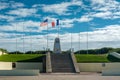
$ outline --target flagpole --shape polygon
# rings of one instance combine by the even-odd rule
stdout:
[[[79,55],[80,53],[80,32],[79,34]]]
[[[58,39],[59,37],[59,24],[58,26]]]
[[[87,28],[87,54],[89,54],[88,49],[88,45],[89,47],[88,42],[88,26]],[[90,9],[89,8],[88,13],[90,13]],[[89,22],[88,23],[89,25]]]
[[[88,53],[88,26],[87,28],[87,55]]]
[[[25,50],[24,49],[24,22],[23,25],[23,54]]]
[[[59,27],[60,29],[59,23],[59,19],[57,19],[57,23],[58,29],[57,27],[58,35],[58,39],[59,37]]]
[[[16,25],[16,55],[17,53],[17,23]]]
[[[72,51],[72,31],[71,33],[71,53]]]
[[[32,38],[31,29],[30,32],[30,42],[31,46],[30,44],[31,50],[31,55],[32,53]]]
[[[48,22],[47,24],[47,52],[48,50]]]
[[[59,37],[59,24],[58,26],[58,39]]]
[[[47,28],[46,39],[47,37],[46,44],[46,51],[48,51],[48,19],[44,20],[40,25],[41,26],[46,26],[47,24]]]

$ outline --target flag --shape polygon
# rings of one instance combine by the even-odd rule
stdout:
[[[59,25],[59,19],[56,20],[56,25]]]
[[[53,21],[52,23],[51,21],[52,27],[55,27],[55,22]]]
[[[41,26],[46,26],[48,23],[48,19],[44,20],[40,25]]]

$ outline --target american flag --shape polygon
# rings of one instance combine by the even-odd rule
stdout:
[[[41,26],[47,26],[48,24],[48,19],[44,20],[40,25]]]

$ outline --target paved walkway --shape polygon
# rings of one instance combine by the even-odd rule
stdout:
[[[120,76],[101,76],[101,74],[92,73],[88,73],[74,74],[64,74],[66,73],[62,74],[56,74],[58,73],[54,74],[41,74],[37,76],[0,76],[0,80],[120,80]]]

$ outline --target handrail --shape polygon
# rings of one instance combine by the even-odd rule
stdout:
[[[76,73],[80,73],[80,72],[76,59],[74,55],[74,53],[72,53],[70,54],[72,59],[75,70]]]

